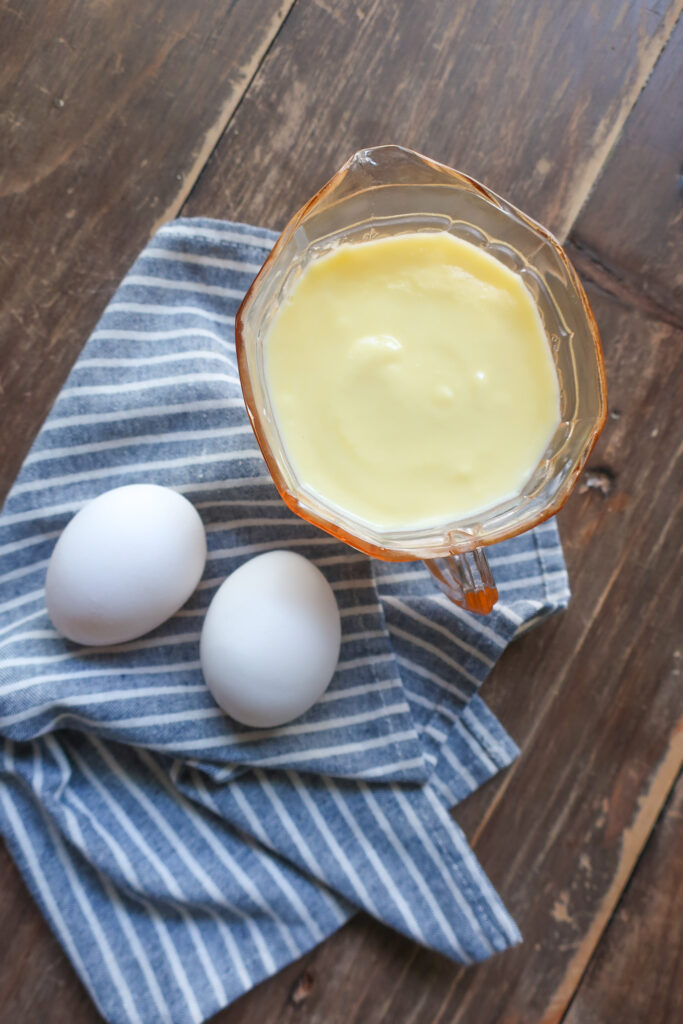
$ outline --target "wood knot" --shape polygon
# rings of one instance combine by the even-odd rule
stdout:
[[[614,489],[615,483],[615,475],[611,469],[604,467],[600,467],[595,469],[587,470],[583,475],[579,487],[579,493],[583,494],[589,491],[596,491],[604,497],[609,496]]]
[[[311,993],[314,982],[314,976],[311,971],[305,970],[295,982],[291,989],[289,999],[290,1003],[296,1007],[300,1006],[307,1000]]]

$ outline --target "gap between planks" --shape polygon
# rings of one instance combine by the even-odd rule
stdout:
[[[236,88],[231,96],[225,101],[215,122],[207,132],[198,154],[190,170],[185,174],[175,198],[164,210],[151,227],[150,239],[163,224],[177,217],[181,211],[215,148],[224,134],[282,28],[297,0],[284,0],[271,18],[263,37],[263,43],[251,59],[240,71],[242,82],[241,88]]]
[[[603,263],[597,254],[591,251],[573,236],[565,242],[565,248],[574,266],[582,279],[588,280],[603,293],[615,299],[624,306],[638,310],[648,317],[658,320],[678,330],[683,330],[683,321],[677,312],[670,310],[634,287],[632,282],[622,280],[610,267]],[[582,208],[582,212],[588,201],[588,196]]]
[[[683,762],[683,716],[677,723],[671,736],[670,742],[632,823],[622,834],[622,844],[618,865],[611,883],[601,902],[588,931],[569,963],[562,980],[556,989],[539,1024],[559,1024],[569,1010],[572,998],[578,990],[580,983],[606,928],[633,873],[679,775]]]
[[[578,187],[563,222],[562,231],[557,233],[561,239],[566,239],[595,185],[628,118],[670,39],[678,20],[683,14],[683,0],[679,0],[669,11],[663,22],[662,34],[653,40],[642,55],[638,65],[638,72],[632,86],[624,96],[617,118],[603,141],[597,147],[582,176],[582,185]],[[478,839],[505,793],[516,770],[516,763],[508,768],[505,779],[497,791],[482,820],[471,838],[471,847],[476,848]],[[577,650],[583,645],[592,625],[611,589],[611,585],[620,572],[623,561],[623,557],[612,574],[595,609],[580,638]],[[663,796],[660,804],[652,810],[650,828],[644,837],[638,855],[649,838],[649,831],[653,828],[671,786],[669,786]],[[620,879],[625,887],[629,876],[623,877],[621,860],[613,885]],[[527,739],[527,743],[532,739],[543,718],[542,712],[538,717],[538,725]],[[647,310],[668,322],[668,318],[662,317],[660,311]],[[653,785],[648,795],[648,801],[654,792],[660,791]],[[606,902],[612,892],[612,886],[604,898]],[[592,928],[584,942],[589,940],[593,932]],[[683,725],[683,721],[677,725],[679,732]],[[549,694],[547,704],[551,702],[553,696]],[[679,768],[683,754],[679,753]],[[547,1024],[545,1017],[540,1024]],[[636,866],[632,860],[631,870]],[[680,327],[677,321],[673,326]]]
[[[564,242],[588,199],[633,108],[646,85],[659,58],[667,45],[679,18],[683,13],[683,0],[678,0],[667,12],[662,21],[661,32],[654,36],[640,55],[631,87],[624,93],[615,116],[611,110],[607,112],[596,127],[595,134],[598,138],[592,155],[586,163],[572,195],[567,204],[564,217],[558,233],[559,239]]]

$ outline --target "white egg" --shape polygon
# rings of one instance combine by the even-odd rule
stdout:
[[[208,609],[201,634],[200,657],[204,677],[215,700],[228,715],[245,725],[267,728],[284,724],[304,713],[321,697],[332,679],[339,656],[341,637],[341,621],[334,594],[323,574],[308,559],[289,551],[272,551],[256,557],[240,566],[219,588]]]
[[[99,496],[84,506],[68,524],[57,541],[48,566],[46,582],[46,600],[49,615],[56,629],[70,640],[87,645],[111,645],[134,639],[158,627],[184,604],[195,589],[202,574],[206,558],[206,539],[203,524],[196,510],[186,498],[169,488],[148,484],[137,484],[117,488]]]

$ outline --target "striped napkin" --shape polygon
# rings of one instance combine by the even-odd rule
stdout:
[[[112,1022],[200,1022],[320,942],[360,908],[417,941],[463,963],[477,962],[519,941],[517,929],[448,811],[512,760],[518,749],[476,693],[508,642],[534,622],[565,606],[570,595],[557,528],[553,521],[491,551],[501,598],[492,616],[479,620],[446,601],[420,563],[394,565],[371,561],[292,515],[280,500],[260,456],[242,404],[233,339],[235,309],[277,236],[263,229],[197,218],[165,225],[135,262],[86,345],[21,470],[0,517],[0,830],[36,900],[105,1019]],[[151,635],[116,648],[82,648],[58,637],[45,614],[43,578],[57,535],[83,503],[110,488],[141,481],[170,485],[194,502],[207,528],[209,553],[204,578],[185,608]],[[343,620],[342,655],[330,689],[314,708],[289,726],[251,731],[232,722],[217,708],[203,682],[197,657],[203,613],[222,580],[248,557],[274,548],[292,548],[314,560],[334,588]]]

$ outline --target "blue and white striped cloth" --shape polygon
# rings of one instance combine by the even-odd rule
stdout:
[[[236,308],[276,236],[264,229],[200,219],[175,221],[161,229],[130,270],[89,340],[27,458],[0,517],[0,829],[29,887],[103,1016],[111,1022],[199,1022],[324,939],[360,908],[408,936],[466,964],[483,959],[520,939],[513,922],[447,810],[512,761],[517,748],[476,693],[508,642],[531,623],[565,606],[569,593],[559,536],[553,522],[491,551],[502,600],[489,618],[477,620],[442,597],[421,565],[374,563],[288,513],[268,476],[243,409],[232,332]],[[44,573],[56,537],[83,502],[113,487],[140,480],[172,486],[194,502],[206,524],[209,552],[205,576],[187,606],[153,634],[116,648],[85,649],[62,640],[51,627],[44,606]],[[334,587],[343,621],[342,656],[334,679],[323,700],[293,724],[272,730],[249,730],[234,724],[214,705],[198,669],[198,641],[203,612],[225,576],[258,551],[291,547],[315,561]]]

